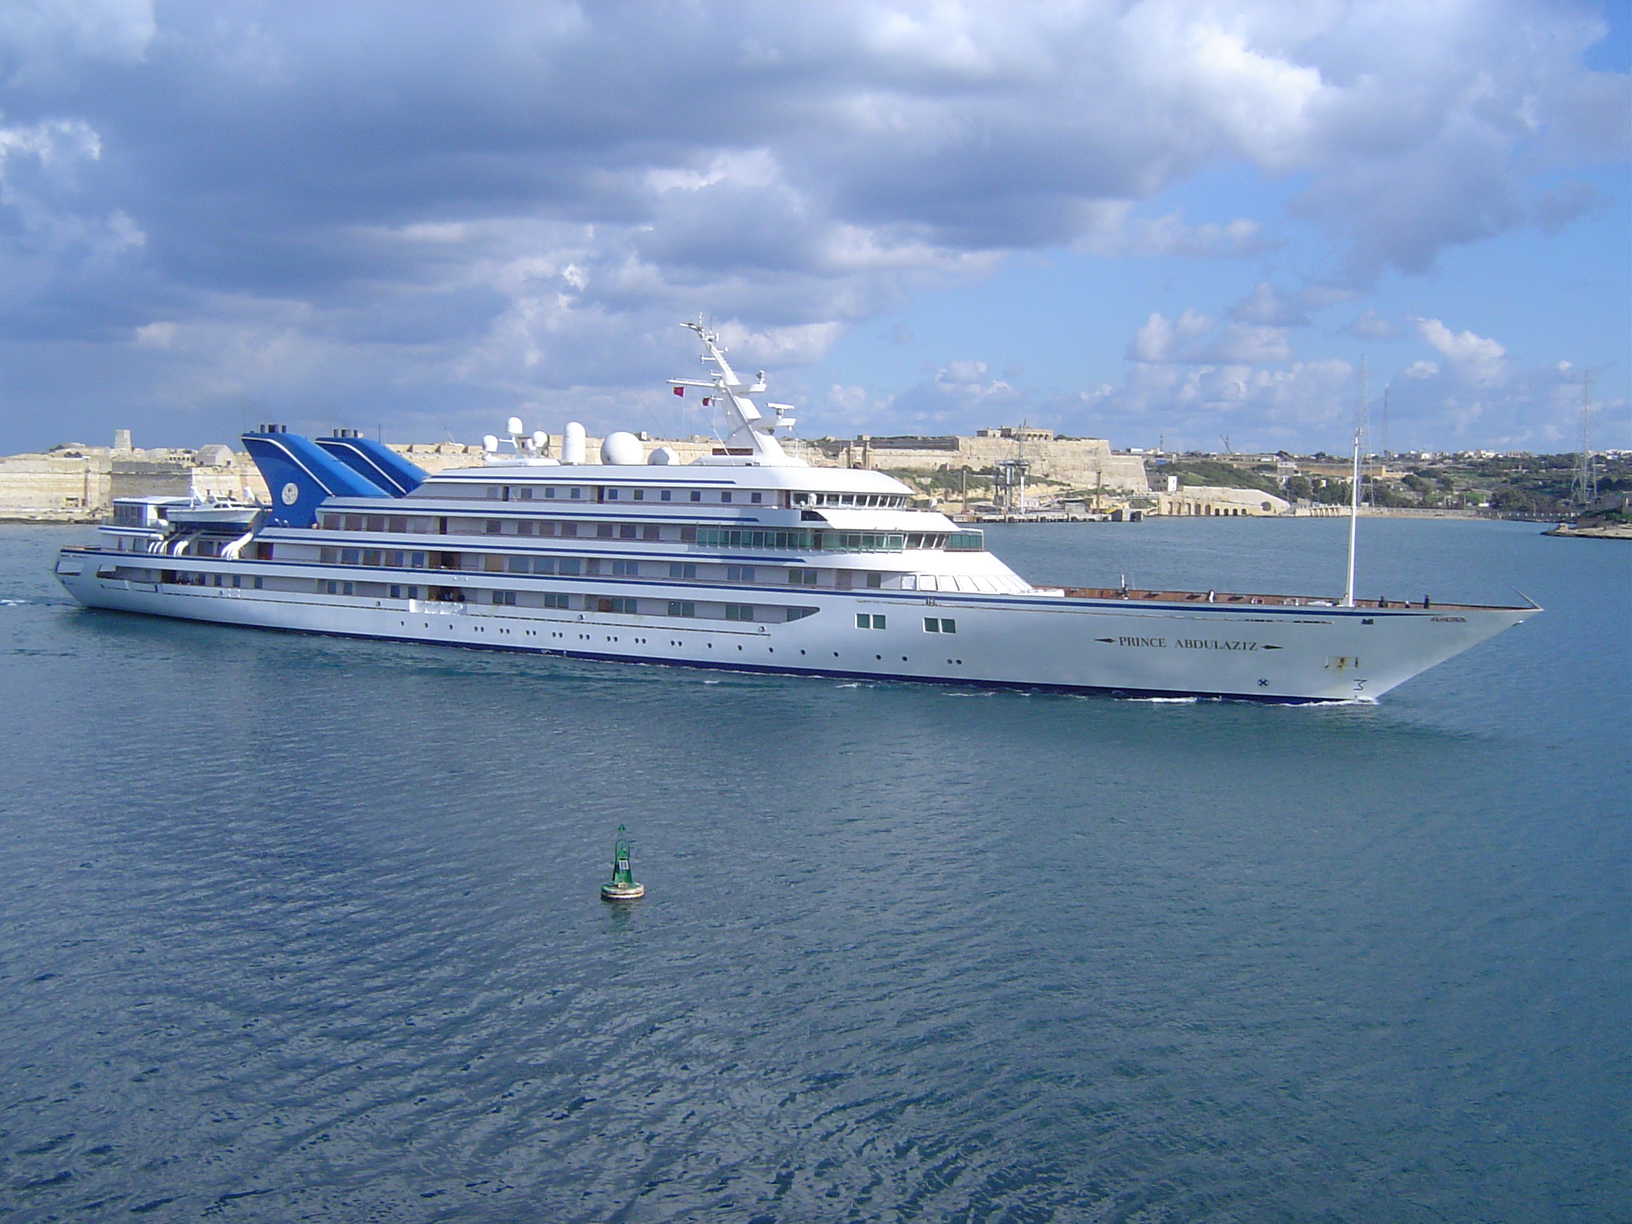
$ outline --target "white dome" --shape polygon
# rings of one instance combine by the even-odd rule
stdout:
[[[618,431],[609,434],[602,443],[601,452],[601,463],[608,465],[639,465],[645,460],[644,450],[639,440],[633,433]]]

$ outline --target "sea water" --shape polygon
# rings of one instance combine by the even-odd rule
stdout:
[[[0,527],[0,1219],[293,1221],[1611,1221],[1632,1219],[1628,1122],[1629,611],[1632,546],[1542,537],[1533,524],[1365,521],[1360,595],[1515,603],[1510,582],[1548,611],[1368,705],[1297,707],[1117,700],[603,664],[225,628],[77,609],[49,576],[54,552],[86,528]],[[1173,521],[993,528],[988,543],[1034,582],[1340,592],[1346,524],[1336,521]],[[618,824],[628,826],[645,900],[620,907],[599,901]]]

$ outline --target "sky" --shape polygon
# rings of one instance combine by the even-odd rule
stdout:
[[[664,380],[699,375],[696,341],[679,322],[705,317],[742,371],[767,370],[774,400],[795,404],[804,437],[944,433],[1022,422],[1125,447],[1346,452],[1364,387],[1369,449],[1577,450],[1589,375],[1593,447],[1632,448],[1632,3],[1583,0],[827,0],[465,1],[9,0],[0,7],[0,454],[133,432],[137,446],[202,446],[272,420],[304,433],[354,426],[396,441],[476,440],[514,415],[554,433],[568,420],[675,437],[709,429],[696,398],[676,399]]]

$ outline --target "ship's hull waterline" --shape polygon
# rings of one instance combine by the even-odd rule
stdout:
[[[58,577],[68,591],[86,607],[239,626],[581,658],[776,673],[1168,697],[1198,696],[1277,702],[1372,700],[1417,674],[1524,619],[1535,609],[1438,606],[1431,608],[1245,607],[1214,603],[1159,604],[1062,598],[806,592],[801,598],[818,612],[789,623],[734,624],[645,615],[563,611],[416,600],[359,600],[209,585],[170,586],[97,576],[97,562],[129,561],[118,554],[65,550]],[[645,589],[654,599],[751,596],[739,590],[704,591],[652,584]],[[206,581],[239,567],[219,561],[206,570]],[[861,616],[882,626],[857,628]]]

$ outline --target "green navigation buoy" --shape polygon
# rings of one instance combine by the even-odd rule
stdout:
[[[637,899],[644,895],[645,890],[643,885],[633,880],[630,862],[630,843],[624,826],[620,824],[614,846],[613,872],[611,880],[601,886],[600,897],[607,901],[621,901]]]

